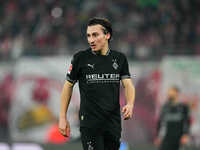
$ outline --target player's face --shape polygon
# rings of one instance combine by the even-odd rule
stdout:
[[[168,97],[170,100],[174,100],[177,99],[178,95],[178,93],[175,89],[171,88],[172,89],[169,89],[168,93]]]
[[[99,25],[91,25],[93,26],[88,26],[87,29],[87,39],[90,46],[93,51],[97,51],[105,49],[108,45],[108,39],[110,38],[110,34],[108,33],[109,34],[105,34],[103,30],[103,26]]]

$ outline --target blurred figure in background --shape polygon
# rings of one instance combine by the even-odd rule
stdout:
[[[177,150],[179,149],[181,145],[186,145],[189,141],[189,130],[190,124],[189,107],[179,101],[179,88],[175,86],[174,86],[169,89],[168,94],[168,100],[166,104],[162,107],[160,115],[158,122],[157,130],[158,136],[155,141],[155,145],[159,146],[159,150]]]
[[[6,75],[0,83],[0,142],[3,141],[10,141],[9,127],[9,123],[8,121],[9,117],[9,113],[11,104],[12,82],[13,80],[12,75],[8,74],[9,75]]]

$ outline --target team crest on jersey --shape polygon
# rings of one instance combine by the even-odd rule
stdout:
[[[68,74],[70,74],[72,69],[72,64],[71,64],[68,71]]]
[[[94,150],[94,146],[93,148],[92,143],[90,140],[88,143],[87,141],[88,146],[88,150]]]
[[[118,67],[117,60],[115,59],[111,60],[113,61],[113,65],[112,65],[115,70],[117,70],[119,66]]]

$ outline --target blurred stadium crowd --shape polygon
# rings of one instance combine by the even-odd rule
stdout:
[[[15,59],[21,56],[38,56],[55,55],[72,54],[77,50],[82,49],[87,47],[87,43],[85,33],[85,28],[88,18],[95,16],[106,17],[111,20],[115,32],[114,36],[113,49],[118,49],[124,52],[127,56],[136,60],[158,60],[166,55],[200,55],[200,23],[199,10],[200,2],[197,0],[161,0],[137,0],[133,1],[127,0],[116,0],[112,1],[100,0],[8,0],[6,1],[0,0],[0,60],[4,60]]]
[[[63,62],[77,51],[88,47],[86,36],[86,24],[89,18],[96,16],[108,18],[113,23],[114,34],[111,43],[111,48],[121,51],[126,54],[129,59],[134,61],[131,66],[131,72],[138,75],[134,78],[136,87],[138,89],[136,100],[136,120],[124,125],[131,128],[124,131],[128,135],[126,139],[134,139],[135,143],[153,141],[156,123],[155,108],[157,108],[158,103],[157,99],[163,87],[168,85],[169,81],[180,84],[187,91],[197,93],[199,80],[199,60],[193,60],[193,57],[188,62],[186,58],[181,61],[175,58],[175,61],[167,60],[159,69],[163,57],[169,55],[177,56],[185,55],[190,56],[200,56],[200,0],[98,0],[0,0],[0,142],[13,140],[11,136],[11,131],[8,125],[15,125],[15,122],[11,124],[12,119],[9,118],[11,108],[15,104],[17,109],[21,109],[17,99],[27,101],[26,106],[30,104],[43,104],[43,100],[51,99],[48,101],[53,103],[60,93],[59,88],[64,77],[64,67]],[[197,94],[194,106],[198,113],[195,112],[198,131],[200,131],[199,124],[200,106],[199,97]],[[38,57],[34,60],[30,59],[20,59],[24,56],[59,56],[47,59],[43,57]],[[41,109],[45,107],[38,107],[44,112],[51,117],[53,115],[47,111],[56,109]],[[198,145],[200,145],[200,136],[198,133]],[[24,137],[25,130],[19,135]],[[78,99],[80,95],[76,95],[74,99]],[[57,108],[57,104],[49,103]],[[18,66],[15,60],[19,59]],[[188,101],[192,99],[185,96]],[[54,115],[52,123],[56,120]],[[167,85],[162,86],[164,81]],[[33,119],[29,117],[27,118],[32,121]],[[60,56],[64,56],[62,61]],[[35,88],[33,83],[37,83]],[[16,90],[24,92],[16,92]],[[186,63],[181,62],[186,60]]]

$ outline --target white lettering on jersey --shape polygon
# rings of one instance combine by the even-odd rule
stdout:
[[[114,74],[107,73],[103,74],[86,74],[86,79],[88,83],[108,83],[119,82],[120,78],[120,75],[118,74]]]

